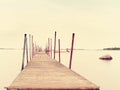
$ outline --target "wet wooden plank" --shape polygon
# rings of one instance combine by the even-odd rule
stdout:
[[[63,65],[57,62],[56,60],[52,59],[47,55],[43,52],[36,54],[33,59],[29,62],[25,68],[17,77],[8,88],[8,90],[99,90],[99,87],[94,84],[78,74],[71,70],[67,68]]]

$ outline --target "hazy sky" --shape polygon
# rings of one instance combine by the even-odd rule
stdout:
[[[23,35],[24,33],[33,34],[36,42],[42,46],[45,46],[46,41],[47,43],[47,38],[49,37],[53,38],[54,36],[54,31],[57,31],[57,37],[62,39],[61,40],[61,47],[70,47],[72,34],[74,31],[75,35],[75,47],[80,48],[100,48],[107,47],[120,46],[120,0],[0,0],[0,47],[12,47],[19,48],[23,46]]]

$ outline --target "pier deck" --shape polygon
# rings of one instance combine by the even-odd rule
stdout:
[[[31,61],[27,64],[25,68],[17,77],[12,83],[8,88],[7,86],[7,90],[99,90],[99,87],[94,84],[78,74],[71,70],[67,68],[66,67],[50,57],[48,55],[43,52],[36,54]]]

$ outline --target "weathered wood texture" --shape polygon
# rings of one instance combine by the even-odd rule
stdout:
[[[99,90],[99,87],[89,81],[83,77],[79,75],[71,70],[67,68],[63,65],[59,63],[55,60],[50,58],[49,56],[42,52],[35,55],[33,59],[29,62],[25,68],[17,77],[12,83],[8,88],[7,86],[7,90]]]

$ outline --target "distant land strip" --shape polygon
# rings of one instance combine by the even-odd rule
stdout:
[[[120,50],[120,48],[118,47],[114,47],[110,48],[103,48],[103,50]]]
[[[0,48],[0,50],[21,50],[23,49],[13,48]]]

